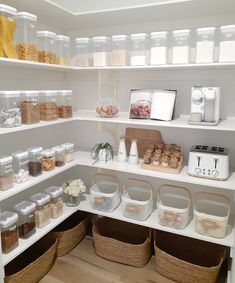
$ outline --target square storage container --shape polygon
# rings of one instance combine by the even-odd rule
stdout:
[[[70,39],[68,36],[60,35],[56,35],[55,39],[54,40],[56,56],[56,64],[61,65],[70,65]]]
[[[29,156],[28,151],[19,151],[12,153],[13,161],[13,179],[15,183],[19,184],[27,181],[29,177]]]
[[[103,36],[92,37],[93,47],[93,66],[97,66],[98,67],[103,66],[107,66],[111,65],[111,50],[110,41],[109,37]]]
[[[173,31],[173,37],[172,56],[172,64],[185,64],[189,63],[190,51],[190,30],[188,29],[184,29],[186,30],[177,30]]]
[[[80,67],[88,67],[93,65],[92,62],[92,48],[91,39],[89,38],[77,38],[75,39],[76,45],[76,65]]]
[[[215,31],[215,27],[207,27],[205,28],[198,28],[197,30],[197,34],[196,53],[196,63],[213,63],[214,61],[214,53]]]
[[[42,174],[42,156],[43,148],[41,147],[33,147],[28,149],[29,157],[29,175],[34,176],[32,177],[40,176],[38,175]]]
[[[235,51],[234,53],[235,47],[235,25],[228,25],[226,26],[221,26],[220,29],[220,35],[219,54],[219,62],[235,62]]]
[[[12,160],[13,160],[12,156],[2,155],[0,155],[0,191],[3,191],[9,189],[13,187],[13,171]]]
[[[70,118],[73,116],[72,107],[72,90],[60,90],[57,92],[57,96],[58,114],[58,118]]]
[[[65,147],[65,156],[64,154],[65,163],[68,163],[74,160],[74,143],[66,143],[62,145]]]
[[[60,167],[65,165],[65,146],[63,145],[58,146],[54,147],[51,149],[55,151],[55,165],[56,167]]]
[[[34,234],[36,232],[35,215],[35,211],[36,205],[34,202],[26,201],[22,201],[14,206],[14,210],[18,213],[19,217],[18,223],[19,227],[19,236],[22,238],[27,238]]]
[[[50,171],[55,169],[55,151],[51,149],[47,149],[42,152],[42,170],[45,171]]]
[[[46,31],[37,31],[38,51],[38,62],[50,64],[56,64],[56,51],[54,42],[56,35],[54,32]]]
[[[50,217],[54,219],[59,217],[63,212],[63,189],[62,187],[52,186],[45,190],[46,194],[50,195]]]
[[[153,210],[153,189],[150,183],[147,182],[142,180],[135,179],[129,178],[124,188],[122,196],[122,208],[123,214],[125,217],[137,220],[143,221],[147,219],[149,217]]]
[[[58,91],[48,90],[44,90],[46,91],[39,91],[40,99],[40,120],[47,121],[56,120],[58,117],[58,112],[57,99]]]
[[[168,42],[168,32],[164,31],[160,31],[162,32],[153,32],[149,35],[151,35],[151,39],[150,58],[150,64],[153,65],[158,65],[167,64],[167,60]]]
[[[145,33],[140,33],[136,34],[131,34],[130,36],[131,42],[130,40],[131,47],[130,64],[133,66],[139,66],[148,65],[149,61],[149,39],[147,34]]]
[[[21,120],[22,124],[32,124],[39,123],[40,121],[40,113],[39,100],[39,96],[38,91],[20,91],[21,98],[19,99],[21,100],[20,104],[21,116]]]
[[[112,36],[112,65],[115,66],[125,66],[129,64],[129,36],[125,35],[116,35]]]
[[[97,173],[94,177],[93,181],[93,185],[90,189],[91,199],[91,204],[92,208],[98,210],[102,211],[109,212],[113,211],[120,203],[120,196],[121,192],[120,183],[117,177],[111,174]]]
[[[212,237],[218,238],[222,238],[226,236],[228,219],[229,219],[230,209],[231,204],[229,200],[226,196],[218,194],[208,193],[204,193],[202,192],[195,195],[194,206],[195,230],[197,233]]]
[[[17,223],[18,219],[18,215],[16,213],[9,211],[4,211],[6,212],[2,212],[0,217],[1,237],[2,251],[3,253],[7,253],[14,249],[18,244],[19,236],[18,226]]]

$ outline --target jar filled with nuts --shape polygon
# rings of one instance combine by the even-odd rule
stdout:
[[[119,112],[119,108],[120,108],[118,103],[115,99],[109,98],[103,98],[105,99],[101,99],[96,103],[96,107],[95,105],[97,115],[104,118],[108,118],[115,117],[117,116]]]
[[[58,90],[57,97],[58,113],[58,117],[61,118],[71,118],[73,114],[72,111],[72,90],[60,90],[59,92]]]
[[[42,193],[38,193],[30,197],[30,200],[36,203],[35,216],[36,227],[38,228],[42,228],[49,224],[50,220],[50,208],[49,204],[50,200],[50,196],[48,194]]]
[[[52,150],[54,150],[55,154],[55,165],[56,167],[60,167],[65,165],[65,147],[64,145],[60,145],[60,146],[53,147]]]
[[[33,176],[34,177],[38,176],[38,175],[42,174],[42,154],[43,148],[41,147],[33,147],[28,149],[29,157],[29,175]]]
[[[49,90],[45,91],[40,91],[40,120],[49,121],[54,120],[58,118],[58,114],[57,97],[57,91]]]
[[[18,184],[27,181],[29,177],[29,155],[27,151],[20,151],[12,153],[13,159],[13,178],[14,182]]]
[[[48,188],[44,191],[49,195],[50,195],[50,217],[54,219],[60,216],[63,212],[63,188],[61,187],[53,186]]]
[[[43,171],[50,171],[54,169],[55,169],[55,152],[56,151],[49,149],[42,151],[42,167]]]
[[[61,65],[70,65],[70,39],[68,36],[60,35],[56,35],[54,42],[55,46],[56,54],[56,64]]]
[[[54,42],[56,35],[54,32],[46,31],[37,31],[38,49],[38,62],[50,64],[56,64],[56,54]]]
[[[22,124],[30,124],[39,123],[40,121],[40,114],[39,101],[39,96],[38,91],[22,91],[20,92],[21,96],[20,108],[21,112],[21,120]]]

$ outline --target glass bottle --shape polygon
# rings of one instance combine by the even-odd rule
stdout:
[[[128,161],[129,163],[134,165],[139,163],[138,153],[137,140],[138,139],[132,139],[131,142],[131,146],[129,155],[129,159]]]
[[[119,147],[118,152],[118,162],[126,162],[127,157],[126,150],[125,140],[125,136],[121,136],[120,139]]]

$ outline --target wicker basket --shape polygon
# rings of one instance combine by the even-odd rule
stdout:
[[[151,230],[145,227],[140,226],[108,218],[99,218],[93,226],[92,232],[93,234],[94,246],[96,254],[104,258],[117,262],[125,264],[136,267],[142,267],[146,265],[149,260],[151,256]]]
[[[215,283],[222,263],[225,257],[225,248],[221,246],[207,242],[160,231],[155,231],[155,255],[156,269],[158,273],[177,282],[184,283],[194,283],[198,282],[203,283]]]
[[[12,261],[5,267],[5,278],[4,283],[35,283],[39,281],[50,269],[53,265],[56,253],[57,240],[53,236],[47,235],[41,239],[33,245]]]
[[[62,256],[68,253],[87,235],[89,223],[89,216],[87,213],[78,211],[68,218],[54,229],[51,233],[54,237],[56,237],[58,242],[57,249],[57,256]]]

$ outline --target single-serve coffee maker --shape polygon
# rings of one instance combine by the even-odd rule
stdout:
[[[216,125],[219,123],[220,119],[220,106],[221,102],[220,93],[220,87],[207,87],[195,86],[197,87],[192,87],[191,98],[191,115],[189,120],[189,124],[200,125]]]

